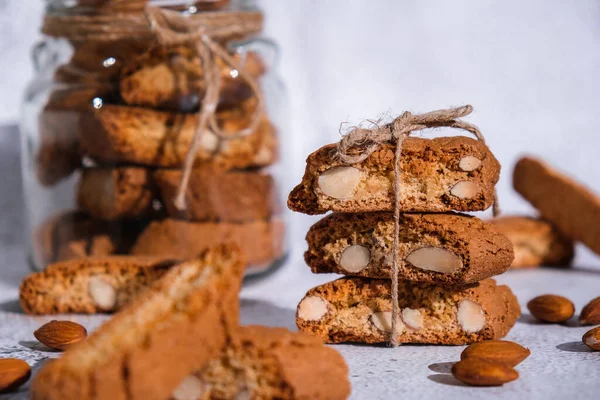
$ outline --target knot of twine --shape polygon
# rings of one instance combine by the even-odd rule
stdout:
[[[66,38],[73,42],[97,41],[102,42],[134,39],[139,40],[155,39],[164,46],[188,45],[194,46],[203,67],[205,88],[194,134],[183,164],[183,172],[174,203],[177,208],[183,211],[186,207],[185,196],[197,153],[200,151],[202,135],[209,129],[222,140],[230,140],[246,136],[254,132],[258,126],[265,107],[262,93],[256,81],[244,71],[221,44],[229,40],[244,38],[262,32],[263,14],[256,11],[227,11],[186,14],[175,11],[147,5],[148,0],[131,0],[131,4],[121,0],[115,3],[115,9],[121,12],[81,14],[73,10],[67,13],[50,14],[45,17],[42,32],[49,36]],[[256,100],[256,106],[248,126],[236,132],[224,133],[218,124],[216,114],[220,96],[220,72],[216,61],[217,57],[238,72],[238,76],[249,86]]]
[[[367,158],[383,143],[395,143],[394,180],[395,205],[394,210],[394,233],[393,262],[391,274],[392,302],[392,324],[390,338],[390,342],[393,347],[398,346],[398,321],[400,317],[398,285],[399,265],[398,255],[400,227],[400,198],[402,188],[400,182],[401,169],[400,164],[403,142],[408,137],[414,132],[430,128],[449,127],[465,130],[471,133],[481,142],[485,143],[484,137],[476,126],[458,119],[469,115],[473,110],[472,106],[466,105],[461,107],[420,114],[413,114],[409,112],[405,112],[390,123],[373,129],[355,128],[343,137],[338,144],[337,155],[341,161],[347,164],[359,163]],[[496,192],[494,192],[493,213],[496,217],[500,213]]]
[[[256,81],[249,76],[236,62],[221,45],[213,40],[202,26],[196,26],[190,23],[187,17],[178,12],[152,7],[146,8],[146,14],[152,30],[161,44],[165,46],[171,46],[189,43],[194,45],[204,71],[205,93],[202,99],[196,127],[189,149],[184,160],[183,173],[174,202],[175,206],[181,210],[185,210],[186,206],[185,196],[197,153],[201,150],[201,136],[209,129],[222,140],[229,140],[243,137],[253,133],[257,129],[264,111],[264,99]],[[216,56],[238,71],[239,77],[247,83],[257,101],[256,105],[248,126],[236,132],[226,133],[221,129],[216,118],[216,113],[220,96],[220,70],[215,60]],[[239,29],[234,25],[230,29]]]

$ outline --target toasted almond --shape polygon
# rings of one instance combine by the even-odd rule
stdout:
[[[43,344],[51,348],[59,350],[65,350],[70,346],[81,341],[86,338],[87,332],[84,327],[74,322],[68,321],[58,321],[54,320],[39,328],[38,330],[34,332],[34,336]]]
[[[472,386],[500,386],[506,383],[516,380],[519,376],[518,372],[510,366],[503,363],[490,361],[478,358],[468,358],[453,365],[452,369],[452,373],[456,378],[462,382]]]
[[[0,359],[0,392],[4,393],[16,390],[28,380],[31,374],[31,368],[25,361],[18,359],[9,358],[5,359]]]
[[[530,350],[514,342],[499,340],[490,340],[486,341],[475,343],[467,347],[461,354],[461,360],[464,360],[468,358],[480,358],[488,361],[499,362],[506,364],[512,367],[516,366],[524,360],[531,354]]]
[[[582,339],[583,343],[589,347],[591,349],[596,351],[600,351],[600,327],[596,327],[585,333]]]
[[[534,317],[542,321],[555,323],[567,321],[569,319],[574,315],[575,309],[574,304],[568,299],[564,297],[556,295],[542,295],[531,300],[527,305],[528,309]]]
[[[579,319],[580,325],[595,325],[600,324],[600,297],[597,297],[589,302],[582,310]]]

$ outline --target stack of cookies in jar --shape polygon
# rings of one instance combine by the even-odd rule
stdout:
[[[34,162],[39,185],[57,190],[66,203],[74,200],[74,209],[52,213],[37,224],[33,233],[35,262],[40,267],[58,261],[88,256],[125,255],[146,255],[182,259],[194,257],[205,248],[226,242],[238,243],[256,270],[268,266],[282,256],[284,228],[280,215],[281,210],[271,169],[278,156],[277,129],[265,110],[257,117],[257,110],[262,110],[258,95],[242,75],[258,83],[269,70],[268,62],[257,52],[225,42],[220,44],[235,62],[233,66],[216,55],[213,60],[219,72],[219,100],[210,128],[201,132],[199,150],[195,153],[189,180],[184,186],[184,207],[176,205],[175,199],[182,185],[183,167],[197,129],[198,118],[208,85],[203,63],[194,44],[163,45],[157,40],[134,38],[130,40],[72,42],[72,55],[54,73],[54,87],[41,112],[39,120],[39,142],[36,148]],[[195,11],[214,11],[227,5],[226,1],[196,3]],[[259,119],[254,130],[243,136],[232,135],[251,125],[254,118]],[[74,185],[73,189],[61,186],[66,180]],[[249,38],[232,37],[232,41]],[[215,135],[215,127],[223,134]]]
[[[311,289],[298,305],[296,319],[299,330],[315,334],[328,342],[382,343],[392,341],[392,268],[395,249],[398,257],[398,305],[395,342],[457,345],[505,337],[521,313],[518,301],[510,289],[490,278],[508,270],[514,257],[512,244],[495,226],[476,217],[460,213],[486,210],[493,205],[501,166],[484,142],[462,136],[429,139],[413,137],[404,139],[399,162],[400,175],[394,172],[396,141],[381,142],[364,160],[349,164],[339,160],[337,143],[325,146],[310,155],[302,182],[289,194],[288,205],[292,210],[312,215],[333,211],[310,228],[306,238],[308,243],[305,260],[313,273],[337,273],[344,277]],[[394,206],[399,208],[399,234],[395,243]],[[397,175],[402,188],[397,201],[393,183]]]

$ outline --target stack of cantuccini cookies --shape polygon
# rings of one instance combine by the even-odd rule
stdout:
[[[242,38],[234,36],[218,44],[229,51],[230,62],[218,55],[212,56],[219,78],[207,74],[196,47],[188,42],[168,45],[160,41],[134,38],[109,41],[72,41],[73,53],[70,59],[56,70],[54,78],[56,85],[41,113],[39,123],[39,140],[35,162],[39,185],[54,186],[73,173],[77,173],[76,201],[77,209],[53,215],[39,224],[33,233],[36,264],[41,267],[54,262],[89,256],[128,255],[184,259],[194,257],[205,248],[224,242],[235,242],[242,248],[251,266],[260,269],[280,258],[283,252],[283,223],[274,178],[267,169],[277,160],[277,131],[265,110],[261,92],[256,83],[267,71],[268,65],[258,53],[241,47],[230,51],[228,41]],[[218,81],[218,99],[214,113],[208,120],[208,129],[197,129],[202,102],[208,92],[209,77]],[[196,2],[198,12],[226,7],[227,1]],[[190,179],[184,180],[184,163],[191,151]],[[200,149],[192,149],[193,139],[200,130]],[[175,202],[181,190],[183,202]]]
[[[310,289],[297,308],[297,324],[300,330],[314,334],[330,343],[349,342],[372,343],[388,342],[461,345],[505,336],[521,314],[517,299],[508,287],[497,285],[491,277],[508,270],[514,257],[511,243],[496,227],[475,217],[454,212],[484,211],[495,202],[495,185],[499,179],[500,165],[483,141],[461,136],[430,139],[407,137],[403,140],[400,158],[395,155],[398,141],[393,138],[393,124],[383,127],[391,131],[391,140],[380,142],[361,160],[351,163],[343,162],[339,156],[340,147],[334,144],[325,146],[309,156],[303,181],[290,194],[287,205],[293,210],[312,215],[334,211],[314,225],[307,234],[308,249],[304,258],[314,273],[339,273],[346,277]],[[392,267],[394,263],[394,248],[397,253],[398,281],[396,323],[396,340],[391,340],[392,324]],[[399,234],[395,242],[394,206],[399,210]],[[399,193],[394,190],[396,178],[401,186]],[[356,154],[365,151],[357,144]],[[399,164],[399,174],[394,167],[395,159]]]

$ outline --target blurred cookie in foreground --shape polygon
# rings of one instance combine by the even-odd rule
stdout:
[[[566,236],[550,223],[542,219],[524,216],[507,216],[490,220],[498,229],[503,234],[512,242],[515,256],[511,268],[521,268],[541,266],[569,266],[574,256],[574,248],[573,241]]]
[[[582,242],[593,251],[600,255],[600,198],[586,187],[554,169],[542,161],[528,157],[524,157],[516,164],[513,175],[513,185],[515,190],[539,210],[541,216],[552,223],[565,234],[571,238]]]

